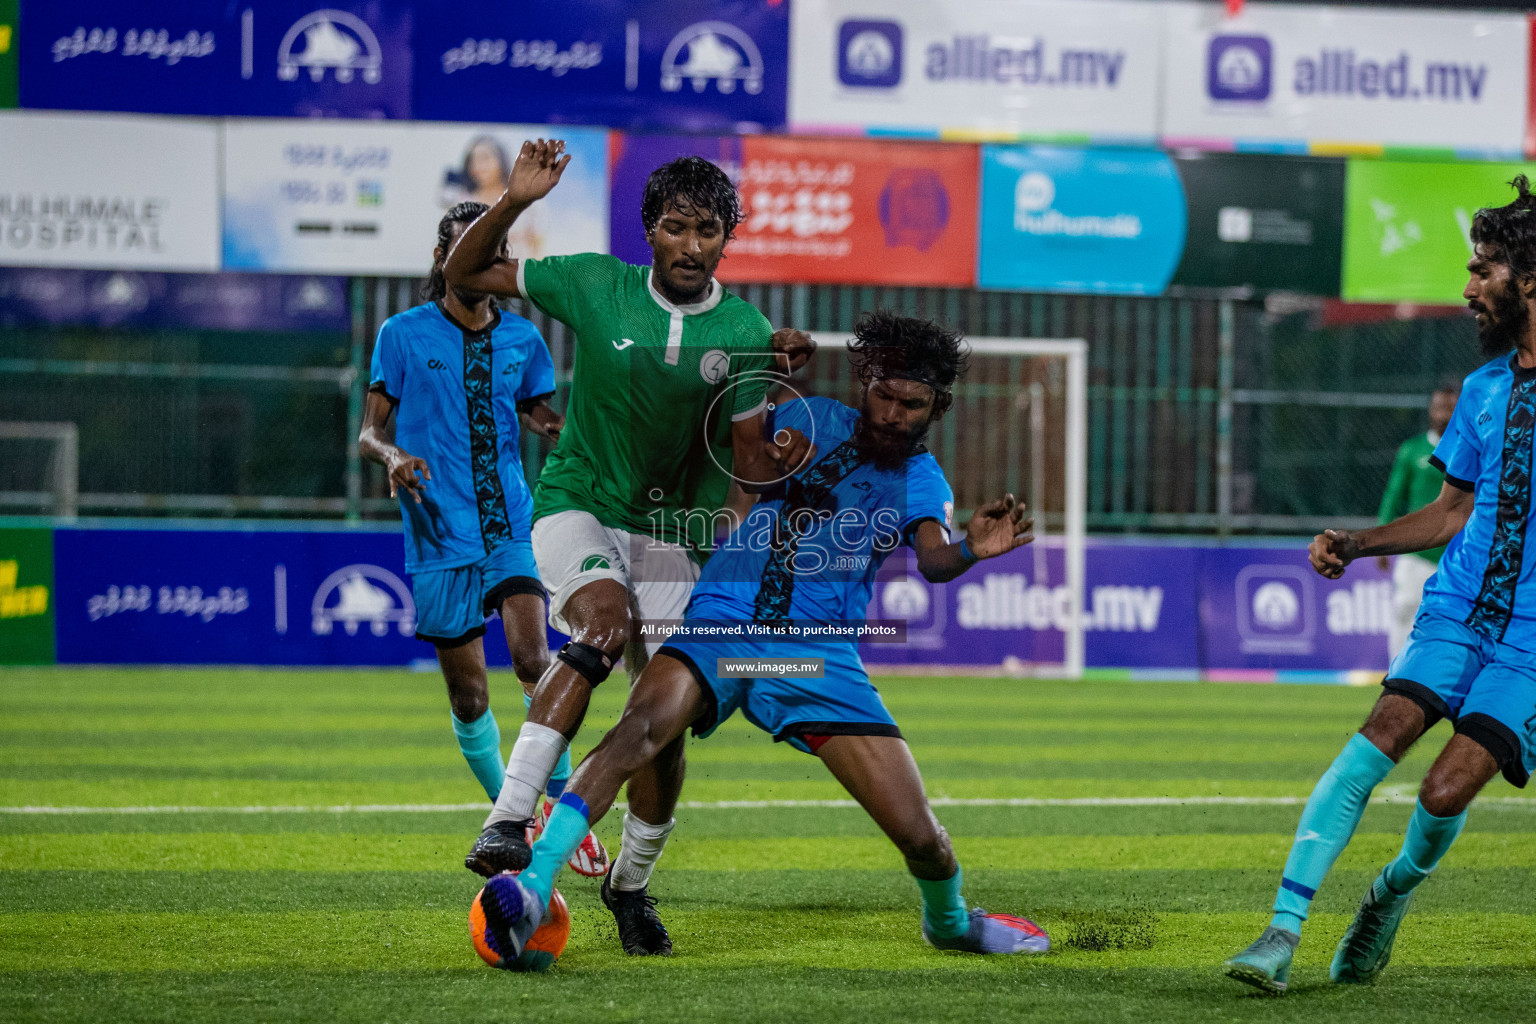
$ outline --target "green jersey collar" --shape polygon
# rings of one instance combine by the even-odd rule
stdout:
[[[652,299],[667,312],[686,316],[706,313],[713,309],[723,297],[724,291],[718,281],[711,277],[706,297],[697,303],[682,305],[675,304],[667,300],[654,285],[654,269],[649,269],[646,276],[647,289]]]

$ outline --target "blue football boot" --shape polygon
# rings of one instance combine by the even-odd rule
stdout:
[[[1227,976],[1275,995],[1283,995],[1287,989],[1291,964],[1300,936],[1290,931],[1269,926],[1254,943],[1225,962]]]
[[[984,954],[1044,953],[1050,949],[1050,940],[1046,932],[1030,919],[1004,914],[989,914],[978,907],[970,912],[968,931],[963,935],[951,938],[941,938],[932,934],[925,919],[921,928],[925,941],[934,948]]]

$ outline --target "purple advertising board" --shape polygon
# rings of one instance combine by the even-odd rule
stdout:
[[[780,0],[566,0],[557,4],[508,4],[499,0],[459,0],[415,19],[414,116],[424,120],[592,124],[624,128],[726,132],[782,129],[787,108],[789,4]]]
[[[701,156],[718,165],[735,181],[739,181],[742,156],[742,139],[727,137],[653,135],[623,135],[615,133],[611,136],[609,177],[610,185],[610,253],[628,263],[645,266],[652,263],[652,252],[646,240],[640,213],[643,190],[647,177],[656,169],[674,159],[685,156]]]
[[[159,0],[51,0],[24,3],[25,31],[18,34],[20,106],[40,109],[103,110],[192,115],[387,117],[410,118],[413,5],[406,0],[331,0],[321,7],[307,0],[249,0],[241,3],[215,4]]]
[[[324,276],[295,277],[234,274],[178,274],[95,271],[60,268],[0,268],[0,327],[18,327],[31,325],[272,331],[345,331],[351,326],[345,278]]]
[[[54,531],[58,661],[65,663],[215,663],[297,665],[400,665],[433,657],[432,647],[414,638],[415,614],[399,532],[389,530],[179,529],[65,529]],[[1341,581],[1326,580],[1309,570],[1302,541],[1276,547],[1093,542],[1087,546],[1083,618],[1087,666],[1254,680],[1385,670],[1391,579],[1370,560],[1361,560]],[[907,555],[892,556],[880,572],[868,617],[908,622],[905,643],[865,643],[861,649],[868,665],[990,668],[1062,662],[1064,627],[1075,613],[1064,580],[1063,548],[1053,537],[977,566],[957,580],[937,585],[924,582]],[[486,650],[491,665],[509,664],[493,619]]]

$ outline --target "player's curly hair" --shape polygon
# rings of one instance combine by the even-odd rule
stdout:
[[[1505,206],[1480,209],[1473,218],[1470,235],[1473,244],[1485,247],[1490,258],[1508,265],[1513,278],[1524,278],[1536,275],[1536,196],[1531,193],[1531,184],[1526,175],[1520,174],[1508,184],[1517,191],[1517,197]]]
[[[889,311],[878,310],[863,313],[854,325],[854,337],[849,346],[850,356],[859,379],[867,386],[881,378],[904,378],[928,384],[935,390],[933,419],[938,419],[952,406],[952,386],[967,371],[970,352],[959,333],[927,319],[899,315]]]
[[[436,247],[444,250],[444,258],[450,244],[454,224],[470,224],[489,208],[487,204],[475,201],[463,201],[448,210],[440,221],[437,230]],[[423,301],[439,301],[446,295],[447,288],[441,260],[435,260],[428,277],[421,289],[420,294]]]
[[[640,213],[647,236],[653,231],[669,207],[675,207],[682,211],[703,210],[718,216],[722,223],[726,240],[730,240],[742,217],[742,210],[737,190],[724,171],[712,162],[696,155],[676,159],[654,170],[648,177],[643,190]]]

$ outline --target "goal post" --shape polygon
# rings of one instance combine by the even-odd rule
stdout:
[[[954,388],[954,408],[935,428],[929,446],[946,470],[956,494],[956,524],[980,503],[1007,490],[1024,497],[1033,510],[1037,540],[1031,555],[1035,584],[1064,588],[1067,614],[1057,617],[1063,640],[1061,661],[1034,661],[1023,667],[1029,674],[1078,678],[1083,673],[1087,480],[1087,342],[1081,339],[967,337],[971,358],[969,373]],[[822,358],[813,369],[810,385],[823,394],[849,396],[853,384],[843,360],[835,367]],[[811,332],[819,348],[830,353],[846,349],[851,336],[836,332]],[[1062,566],[1053,574],[1048,571],[1047,550],[1060,545]]]
[[[0,450],[10,449],[11,455],[0,461],[0,507],[44,509],[56,517],[73,518],[78,514],[79,496],[79,442],[77,424],[69,422],[0,421]]]

